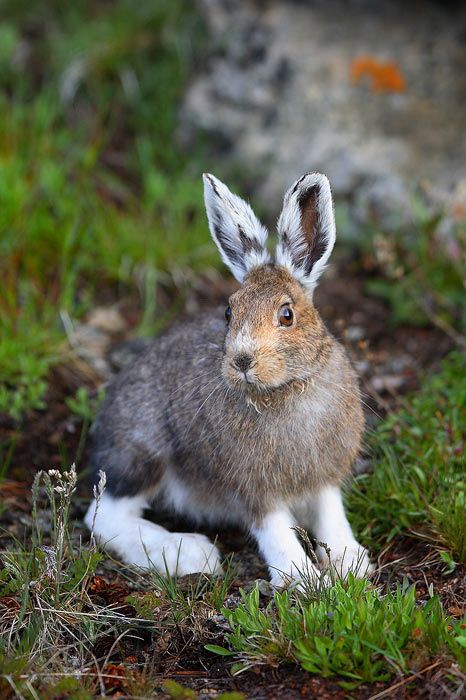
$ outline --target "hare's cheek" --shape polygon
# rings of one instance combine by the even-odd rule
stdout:
[[[256,376],[258,381],[273,388],[278,386],[288,380],[286,364],[284,357],[275,353],[264,353],[263,355],[258,357],[258,361],[256,369]]]

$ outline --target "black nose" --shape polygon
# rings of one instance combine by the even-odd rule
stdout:
[[[243,353],[235,356],[232,363],[235,368],[242,372],[246,372],[250,367],[252,363],[253,359],[250,355]]]

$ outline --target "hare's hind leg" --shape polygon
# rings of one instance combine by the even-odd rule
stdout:
[[[373,567],[370,563],[368,551],[359,544],[355,538],[345,512],[340,487],[329,485],[310,497],[296,509],[296,514],[301,525],[312,532],[317,541],[325,544],[326,548],[320,545],[317,546],[316,553],[321,563],[325,566],[330,562],[340,576],[345,576],[350,569],[355,575],[363,577],[372,573]]]
[[[146,499],[140,495],[135,496],[115,497],[105,492],[99,500],[97,510],[95,499],[91,504],[85,518],[86,525],[94,534],[97,540],[115,553],[126,563],[145,568],[154,568],[164,575],[184,575],[201,572],[212,573],[222,573],[219,551],[204,535],[189,533],[173,533],[141,517],[144,508],[148,506]]]

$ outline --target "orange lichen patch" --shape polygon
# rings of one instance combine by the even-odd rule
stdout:
[[[379,92],[402,92],[406,90],[406,81],[395,63],[391,62],[382,62],[375,58],[367,55],[354,59],[351,65],[350,75],[352,83],[358,83],[366,77],[370,79],[370,86],[372,90]]]

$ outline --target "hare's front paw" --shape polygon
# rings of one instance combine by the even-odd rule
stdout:
[[[375,569],[374,565],[370,562],[368,551],[355,541],[344,547],[334,548],[330,549],[329,556],[324,548],[318,546],[317,555],[323,568],[328,568],[329,564],[342,579],[351,571],[356,577],[361,578],[369,576],[373,573]]]
[[[158,561],[155,567],[162,573],[181,576],[197,573],[221,574],[223,570],[221,565],[220,554],[216,546],[212,544],[208,538],[203,535],[195,533],[170,533],[162,546],[162,551],[158,550]]]
[[[318,587],[322,585],[330,585],[331,581],[327,576],[323,575],[321,571],[316,567],[308,557],[299,565],[291,562],[288,566],[284,565],[282,569],[270,569],[271,579],[271,585],[275,588],[281,588],[288,587],[293,585],[300,589],[306,589],[309,585],[312,587]]]

